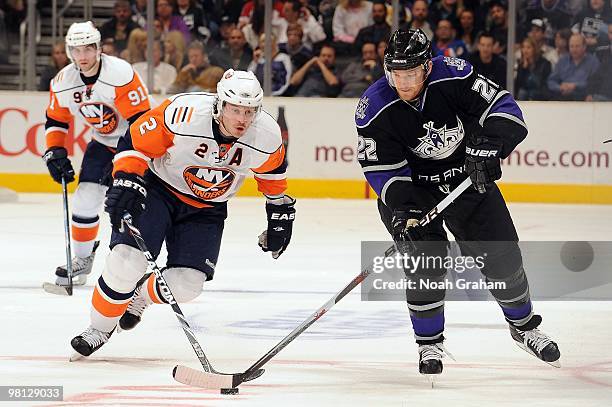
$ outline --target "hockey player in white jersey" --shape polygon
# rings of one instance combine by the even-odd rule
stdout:
[[[247,175],[253,174],[259,189],[266,197],[267,229],[259,237],[259,244],[264,251],[270,251],[275,259],[281,255],[290,242],[295,214],[295,200],[286,195],[286,163],[280,128],[272,116],[261,109],[263,90],[253,73],[229,70],[225,72],[217,87],[218,93],[187,93],[173,96],[135,121],[121,140],[118,152],[114,159],[113,184],[108,193],[104,209],[110,214],[113,231],[110,253],[92,296],[91,326],[71,340],[71,345],[80,355],[87,356],[106,343],[119,322],[122,329],[132,329],[140,320],[144,309],[151,304],[166,302],[153,275],[145,276],[147,262],[130,234],[119,231],[124,213],[129,212],[140,231],[151,254],[157,258],[164,240],[168,253],[164,277],[177,302],[181,303],[195,299],[202,291],[204,282],[212,279],[215,271],[227,209],[227,202],[238,190]]]
[[[66,36],[66,47],[71,63],[55,76],[50,85],[50,100],[46,113],[45,133],[47,149],[43,157],[52,177],[56,182],[61,183],[63,178],[69,183],[75,180],[75,172],[68,156],[73,147],[66,144],[66,135],[75,118],[83,120],[91,129],[92,140],[87,144],[79,176],[79,184],[72,198],[72,238],[75,257],[72,261],[74,284],[79,285],[85,284],[87,276],[90,272],[98,243],[96,239],[99,225],[99,216],[110,179],[110,172],[118,141],[133,121],[150,108],[150,103],[147,89],[128,62],[101,53],[100,34],[90,21],[71,25]],[[56,284],[65,286],[68,282],[66,264],[56,268]]]

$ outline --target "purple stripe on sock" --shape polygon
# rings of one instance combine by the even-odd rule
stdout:
[[[422,336],[426,337],[431,336],[438,334],[442,332],[444,328],[444,323],[445,321],[443,313],[439,313],[434,316],[425,318],[419,318],[411,314],[411,319],[414,332],[417,336]]]
[[[532,311],[532,305],[530,300],[526,303],[518,308],[512,308],[501,306],[503,312],[506,318],[510,320],[520,320],[528,316]]]

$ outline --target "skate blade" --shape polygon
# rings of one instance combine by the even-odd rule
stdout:
[[[429,374],[421,373],[428,381],[432,389],[436,386],[435,385],[436,380],[439,376],[439,374]]]
[[[45,292],[57,295],[60,295],[71,296],[73,291],[72,292],[72,287],[68,286],[58,285],[53,283],[45,282],[42,286]]]
[[[87,282],[87,274],[79,274],[81,275],[74,276],[72,282],[73,282],[73,286],[82,286],[86,284]],[[68,282],[67,278],[59,277],[57,277],[55,283],[57,285],[63,286],[67,286]]]
[[[537,359],[550,365],[556,368],[561,368],[561,364],[559,358],[555,361],[549,362],[542,359],[541,359],[527,347],[523,344],[518,342],[519,341],[515,341],[516,345],[527,353],[531,355]]]

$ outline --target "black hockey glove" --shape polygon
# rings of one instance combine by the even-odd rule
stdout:
[[[412,213],[407,210],[393,210],[392,227],[392,235],[397,247],[400,252],[410,254],[416,251],[415,242],[424,240],[425,234],[423,226],[419,225],[419,220],[414,218],[414,213]]]
[[[482,136],[477,136],[472,140],[468,140],[466,148],[465,170],[470,177],[473,185],[479,193],[485,193],[494,181],[500,179],[502,174],[500,158],[502,148],[501,144],[490,140]]]
[[[122,231],[122,219],[126,211],[130,213],[133,219],[134,224],[138,225],[138,220],[145,208],[145,201],[147,194],[144,181],[139,175],[122,172],[116,172],[112,185],[106,193],[105,210],[110,216],[110,220],[114,230]]]
[[[289,244],[292,234],[292,226],[295,216],[296,211],[294,207],[296,200],[286,195],[282,198],[274,200],[269,200],[266,204],[266,210],[268,222],[267,230],[259,236],[258,243],[264,252],[271,251],[273,259],[277,259],[285,250]]]
[[[67,150],[63,147],[50,147],[42,157],[48,168],[50,174],[54,181],[61,184],[62,182],[62,178],[64,178],[67,184],[75,180],[75,173],[70,160],[68,157]]]

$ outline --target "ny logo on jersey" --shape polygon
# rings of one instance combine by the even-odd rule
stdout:
[[[227,168],[221,168],[201,166],[192,166],[184,169],[183,176],[185,181],[193,194],[202,199],[209,200],[220,197],[228,191],[232,185],[235,178],[235,173]]]
[[[425,136],[419,138],[419,143],[416,147],[411,149],[416,155],[422,158],[435,160],[445,158],[451,155],[459,145],[463,139],[464,135],[464,131],[462,123],[457,116],[457,127],[453,128],[447,129],[446,124],[439,128],[435,127],[432,120],[422,125],[426,132]]]
[[[116,112],[109,106],[103,103],[98,102],[96,103],[85,103],[80,106],[79,110],[82,116],[87,122],[92,127],[99,133],[104,135],[112,133],[118,127],[118,118]]]
[[[356,118],[363,120],[366,116],[366,112],[369,102],[369,98],[365,96],[360,99],[355,114]]]
[[[457,68],[458,71],[462,71],[465,67],[466,65],[466,61],[462,59],[453,57],[444,57],[443,59],[445,63],[449,66],[453,66]]]

